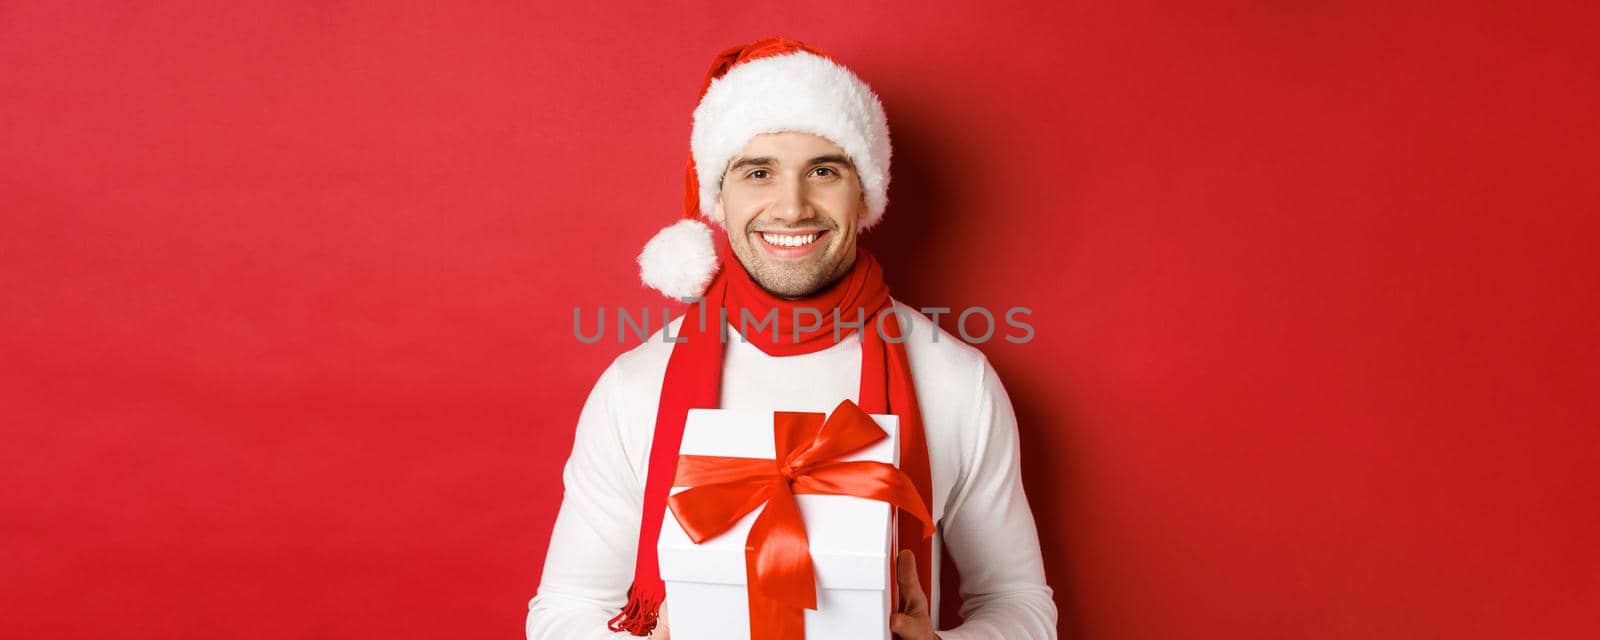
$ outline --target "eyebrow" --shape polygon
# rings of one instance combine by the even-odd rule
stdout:
[[[728,172],[736,171],[743,167],[750,166],[770,166],[776,164],[775,158],[763,156],[759,157],[741,158],[730,166]],[[853,163],[846,156],[838,154],[830,154],[811,158],[807,164],[812,165],[831,163],[843,164],[854,169]]]

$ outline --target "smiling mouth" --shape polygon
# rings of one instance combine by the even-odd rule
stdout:
[[[762,238],[769,243],[777,246],[788,247],[799,247],[808,245],[815,241],[821,236],[822,232],[818,231],[815,231],[803,234],[791,234],[767,232],[759,232]]]
[[[759,239],[769,253],[779,257],[797,257],[808,254],[817,247],[823,245],[822,241],[830,231],[823,229],[800,231],[761,231],[753,232]]]

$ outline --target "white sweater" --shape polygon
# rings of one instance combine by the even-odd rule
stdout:
[[[1023,640],[1056,638],[1057,611],[1045,579],[1035,523],[1021,483],[1017,423],[1008,395],[983,352],[940,329],[915,309],[894,301],[911,328],[906,344],[929,450],[933,488],[933,516],[939,525],[934,544],[946,544],[960,572],[963,625],[937,633],[945,640]],[[563,470],[564,495],[553,529],[538,594],[530,601],[525,630],[529,640],[576,640],[634,638],[607,630],[607,622],[623,607],[633,574],[644,485],[664,371],[672,346],[658,330],[649,340],[619,355],[598,379],[580,413],[571,454]],[[859,401],[860,337],[854,333],[820,352],[782,357],[769,356],[730,328],[721,386],[721,408],[828,412],[843,398]],[[935,617],[938,610],[938,555],[937,550],[931,579]],[[683,315],[671,322],[676,337]]]

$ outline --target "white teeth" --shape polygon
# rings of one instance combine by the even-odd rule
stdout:
[[[769,243],[774,245],[786,247],[798,247],[807,245],[815,241],[819,234],[815,233],[803,235],[786,235],[766,233],[761,233],[763,239]]]

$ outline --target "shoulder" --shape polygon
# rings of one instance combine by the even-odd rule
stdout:
[[[637,428],[652,418],[664,381],[666,369],[675,343],[667,339],[668,335],[675,337],[681,335],[679,329],[687,315],[681,314],[664,327],[656,329],[648,338],[615,356],[597,386],[604,386],[615,402],[626,409],[629,427]]]
[[[668,341],[663,333],[669,331],[672,336],[680,335],[679,329],[686,316],[680,314],[665,327],[658,329],[642,342],[617,355],[608,368],[618,384],[623,387],[632,387],[653,381],[658,388],[675,343]]]
[[[951,417],[971,415],[976,409],[981,397],[994,382],[987,379],[994,375],[987,357],[980,349],[943,329],[921,310],[895,300],[896,315],[904,325],[905,345],[919,399],[925,413]]]
[[[663,384],[666,367],[675,343],[666,341],[662,329],[658,329],[647,339],[616,355],[601,374],[591,390],[591,399],[604,405],[610,414],[617,441],[634,466],[635,474],[642,479],[659,398]],[[669,323],[671,335],[676,336],[682,321],[682,316]]]
[[[926,369],[932,374],[945,375],[956,372],[976,373],[988,364],[987,357],[981,350],[942,328],[921,310],[894,299],[897,318],[903,323],[904,344],[917,374]]]

